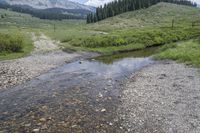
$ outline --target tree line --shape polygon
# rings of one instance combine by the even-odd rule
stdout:
[[[91,13],[87,15],[87,23],[94,23],[100,21],[109,17],[113,17],[114,16],[125,12],[130,11],[138,10],[143,8],[147,8],[160,2],[165,2],[177,4],[191,6],[196,7],[197,5],[197,3],[189,1],[190,0],[116,0],[112,2],[96,8],[96,13]]]

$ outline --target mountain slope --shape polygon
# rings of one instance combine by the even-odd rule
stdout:
[[[54,8],[71,9],[83,9],[85,10],[94,11],[94,8],[93,7],[84,5],[77,3],[67,0],[2,0],[0,1],[5,1],[7,3],[11,5],[26,5],[32,7],[36,9],[41,9]]]
[[[69,19],[84,19],[88,13],[89,13],[93,12],[95,8],[93,7],[83,5],[66,0],[34,0],[36,1],[28,0],[0,0],[0,8],[12,10],[17,12],[31,14],[32,16],[37,17],[43,19],[52,19],[56,20]]]
[[[100,29],[106,31],[114,30],[118,29],[135,28],[143,27],[158,26],[171,26],[172,19],[176,20],[175,21],[176,26],[180,26],[185,24],[186,23],[188,24],[186,25],[191,25],[191,22],[196,20],[200,20],[200,9],[187,6],[165,3],[162,2],[150,7],[149,8],[135,11],[127,12],[104,20],[93,24],[89,24],[88,26],[93,29],[99,30]]]

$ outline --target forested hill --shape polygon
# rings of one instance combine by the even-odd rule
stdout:
[[[96,13],[91,13],[87,15],[87,23],[93,23],[99,21],[100,21],[107,18],[112,17],[125,12],[137,10],[145,8],[147,8],[160,2],[165,2],[177,4],[181,5],[185,5],[195,7],[197,6],[197,3],[192,2],[188,0],[118,0],[119,1],[115,0],[115,1],[104,5],[103,7],[101,6],[97,8],[96,9]]]
[[[29,14],[35,17],[42,19],[56,20],[69,19],[85,19],[87,14],[91,12],[91,11],[83,9],[68,9],[56,8],[40,9],[36,9],[29,6],[17,5],[10,5],[6,3],[0,3],[0,8],[3,9],[8,9],[16,12]]]

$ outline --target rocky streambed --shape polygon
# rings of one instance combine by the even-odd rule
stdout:
[[[99,133],[116,132],[122,133],[126,130],[121,123],[120,117],[118,117],[117,112],[118,105],[121,103],[121,98],[123,82],[134,72],[145,66],[146,66],[155,62],[148,57],[150,53],[146,52],[142,57],[134,52],[129,54],[125,53],[117,56],[105,56],[92,59],[80,60],[65,64],[35,78],[23,84],[6,89],[2,89],[0,92],[0,131],[4,133],[11,132],[63,132],[67,133],[78,132],[95,132]]]
[[[132,75],[130,79],[126,82],[123,90],[122,99],[122,103],[118,109],[119,111],[118,113],[121,119],[123,119],[122,125],[127,128],[127,132],[133,133],[137,132],[154,133],[196,133],[200,132],[200,74],[198,70],[184,64],[179,64],[175,62],[171,61],[162,61],[146,67]]]

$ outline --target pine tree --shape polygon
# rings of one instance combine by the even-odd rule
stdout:
[[[109,17],[113,17],[114,16],[125,12],[130,11],[138,10],[143,8],[147,8],[160,2],[165,2],[177,4],[197,7],[197,3],[194,3],[188,0],[120,0],[116,0],[112,2],[104,5],[103,7],[101,6],[97,8],[96,9],[96,13],[92,14],[92,13],[87,15],[87,23],[91,23],[95,22],[100,21]]]

